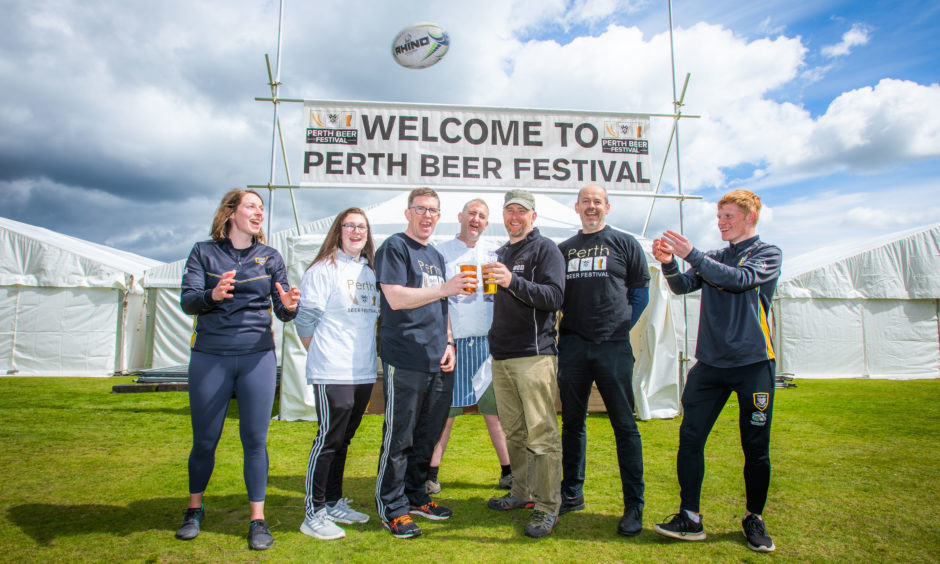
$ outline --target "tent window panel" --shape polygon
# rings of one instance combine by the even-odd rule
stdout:
[[[153,345],[153,368],[160,368],[188,364],[189,360],[190,343],[193,327],[193,317],[185,314],[179,304],[180,294],[180,289],[157,288],[155,292],[156,298]]]
[[[867,342],[868,371],[870,375],[884,377],[914,375],[940,375],[940,351],[938,347],[938,332],[936,304],[935,300],[866,300],[862,309]]]
[[[12,363],[21,375],[81,375],[104,376],[113,373],[115,341],[117,326],[117,305],[115,297],[117,290],[90,288],[31,288],[22,289],[19,299]]]
[[[775,315],[779,316],[784,342],[777,344],[780,357],[779,367],[793,373],[797,377],[860,377],[865,375],[862,318],[858,301],[835,299],[790,299],[777,302]]]

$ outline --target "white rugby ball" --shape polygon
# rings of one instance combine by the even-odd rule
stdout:
[[[419,69],[430,67],[442,59],[448,50],[450,41],[447,32],[440,25],[427,22],[421,22],[406,27],[397,35],[392,44],[392,54],[395,61],[406,68]]]

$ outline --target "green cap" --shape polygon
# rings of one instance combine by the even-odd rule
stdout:
[[[504,202],[504,208],[512,204],[518,204],[529,210],[535,210],[535,200],[533,195],[529,191],[522,189],[515,189],[506,192]]]

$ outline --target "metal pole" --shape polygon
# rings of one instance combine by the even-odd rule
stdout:
[[[684,348],[680,363],[680,390],[684,388],[688,364],[691,358],[689,351],[688,320],[688,309],[687,296],[683,294],[683,310]],[[670,49],[671,62],[674,112],[678,113],[681,104],[676,96],[675,69],[672,0],[667,0],[669,23]],[[683,195],[681,183],[680,149],[678,120],[676,120],[675,128],[676,148],[677,188],[679,195]],[[679,199],[679,231],[684,234],[684,224],[683,199]]]
[[[280,0],[278,26],[277,42],[276,67],[275,74],[271,81],[272,96],[274,109],[273,110],[272,137],[271,160],[269,183],[273,185],[275,181],[275,172],[278,132],[278,104],[277,97],[280,83],[279,81],[281,61],[282,33],[284,0]],[[268,218],[267,233],[271,235],[271,223],[274,210],[273,194],[274,190],[269,187]]]
[[[660,190],[661,184],[671,148],[673,140],[677,135],[678,120],[682,117],[686,117],[678,113],[673,116],[672,128],[664,155],[660,173],[653,195],[658,195]],[[646,237],[653,210],[655,203],[655,198],[650,203],[647,216],[640,235]],[[684,98],[690,77],[690,73],[687,73],[681,96],[679,100],[679,106],[683,105]]]

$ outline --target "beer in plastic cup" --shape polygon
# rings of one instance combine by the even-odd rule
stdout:
[[[469,272],[473,273],[473,279],[476,284],[477,264],[462,264],[458,267],[461,273],[465,272]],[[466,290],[466,294],[471,294],[475,292],[475,288],[472,290]]]

